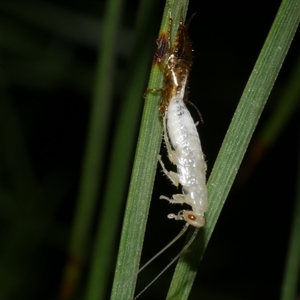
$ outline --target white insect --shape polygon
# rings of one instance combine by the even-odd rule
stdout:
[[[177,188],[179,184],[182,186],[183,194],[175,194],[171,199],[165,196],[161,196],[160,199],[165,199],[174,204],[187,204],[191,206],[193,210],[181,210],[177,215],[169,214],[168,218],[178,220],[184,220],[189,224],[199,228],[205,225],[204,213],[206,212],[207,208],[206,168],[206,165],[200,142],[199,136],[194,122],[183,100],[185,90],[181,90],[181,92],[175,95],[171,100],[168,106],[163,119],[164,127],[164,138],[170,161],[177,166],[177,173],[167,171],[159,155],[159,161],[164,172]]]
[[[190,40],[187,31],[189,20],[185,26],[181,20],[176,37],[173,48],[169,48],[169,55],[165,66],[164,75],[164,87],[162,90],[162,102],[160,111],[163,115],[164,140],[170,162],[176,165],[177,169],[177,173],[166,169],[160,155],[157,157],[165,174],[176,187],[182,186],[182,194],[176,194],[169,198],[161,195],[160,199],[164,199],[173,204],[186,204],[191,206],[191,210],[180,210],[177,215],[169,213],[168,218],[178,220],[182,220],[186,222],[185,226],[175,238],[140,269],[138,273],[142,270],[183,235],[190,224],[196,228],[190,239],[177,256],[133,299],[138,298],[166,269],[170,267],[191,244],[195,238],[200,228],[205,225],[204,214],[207,210],[206,164],[202,150],[200,141],[196,126],[185,104],[185,100],[187,92],[187,82],[192,62],[192,53]]]

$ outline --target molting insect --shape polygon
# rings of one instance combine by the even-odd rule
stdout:
[[[192,49],[190,40],[187,32],[189,21],[185,26],[181,20],[178,30],[175,41],[173,50],[169,57],[165,67],[163,96],[160,111],[164,113],[163,117],[164,139],[170,161],[177,166],[177,173],[167,171],[160,157],[159,161],[165,174],[177,188],[180,183],[184,193],[175,195],[170,199],[164,196],[159,197],[167,200],[171,203],[187,204],[192,207],[192,211],[183,210],[179,212],[177,216],[173,214],[167,216],[176,220],[184,220],[189,224],[199,228],[205,225],[204,213],[207,209],[206,167],[198,133],[194,122],[185,104],[188,92],[187,83],[192,63]]]
[[[170,33],[168,39],[168,44],[163,43],[163,47],[158,43],[158,49],[156,57],[160,58],[159,62],[165,61],[163,72],[164,77],[163,82],[163,88],[159,89],[162,94],[161,103],[159,111],[162,116],[163,122],[163,135],[169,159],[177,168],[177,173],[166,169],[160,155],[158,158],[164,173],[176,187],[182,186],[182,194],[176,194],[169,198],[161,195],[160,199],[164,199],[173,204],[186,204],[191,206],[191,210],[182,210],[175,214],[169,214],[167,218],[178,220],[182,220],[186,222],[185,226],[175,238],[140,269],[139,272],[143,269],[185,233],[189,225],[195,226],[195,230],[191,238],[178,255],[163,269],[161,273],[136,296],[135,299],[141,295],[168,267],[177,260],[180,256],[192,243],[199,229],[205,225],[204,213],[207,209],[206,167],[206,165],[198,133],[194,122],[186,106],[188,91],[188,80],[192,63],[192,48],[188,32],[188,28],[191,17],[185,25],[181,19],[173,45],[171,47]],[[170,24],[172,20],[170,16]]]

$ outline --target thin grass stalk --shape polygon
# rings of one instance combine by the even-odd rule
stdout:
[[[81,270],[81,266],[85,259],[86,251],[90,236],[91,225],[94,215],[94,210],[98,194],[99,185],[103,177],[101,171],[103,168],[106,140],[106,136],[108,129],[108,123],[111,109],[113,88],[113,82],[116,57],[116,49],[117,35],[122,8],[122,0],[111,0],[106,2],[106,7],[104,12],[103,33],[103,38],[100,42],[99,49],[99,58],[96,66],[95,87],[90,114],[90,121],[88,129],[87,139],[85,152],[83,160],[82,172],[73,226],[69,251],[69,260],[65,270],[60,299],[69,299],[77,284]]]
[[[198,266],[200,262],[213,231],[227,196],[229,192],[253,133],[278,74],[289,48],[298,26],[300,18],[300,0],[283,0],[269,33],[245,88],[222,145],[208,182],[209,209],[206,215],[207,223],[187,252],[182,256],[177,265],[167,297],[167,299],[178,299],[183,300],[188,298],[197,272]]]
[[[114,242],[116,241],[117,229],[121,219],[121,210],[123,206],[129,176],[130,172],[136,136],[136,129],[139,124],[142,105],[144,101],[142,97],[145,87],[149,70],[149,63],[151,59],[151,52],[153,40],[147,39],[141,44],[142,37],[149,35],[151,28],[151,17],[155,7],[156,1],[141,0],[135,28],[136,39],[128,74],[129,79],[122,106],[120,115],[116,121],[118,125],[117,126],[115,137],[113,144],[109,170],[107,176],[107,182],[101,202],[103,202],[103,207],[101,211],[91,266],[86,299],[93,300],[105,299],[105,293],[107,289],[107,283],[111,273],[112,259],[114,251]]]
[[[149,93],[146,98],[141,125],[135,157],[127,201],[120,245],[111,298],[112,300],[133,299],[136,277],[128,282],[128,278],[137,272],[139,265],[143,242],[153,186],[157,164],[157,159],[162,137],[162,128],[159,117],[158,111],[160,96]],[[179,22],[180,17],[185,16],[188,2],[183,0],[177,1],[173,0],[168,2],[164,11],[160,33],[164,32],[168,32],[169,18],[169,13],[171,12],[173,21],[171,33],[174,38]],[[158,88],[162,86],[162,74],[157,65],[153,65],[150,76],[148,88]]]
[[[266,125],[259,138],[262,140],[264,145],[268,145],[270,148],[274,142],[283,130],[293,114],[299,105],[300,93],[300,87],[299,83],[300,73],[300,54],[298,57],[291,73],[288,79],[279,102],[278,102],[274,112]]]
[[[256,139],[251,144],[245,158],[245,162],[243,163],[241,171],[244,175],[239,178],[239,184],[246,182],[253,172],[253,171],[257,166],[278,138],[292,116],[299,106],[300,92],[299,77],[300,79],[300,55],[299,55],[282,92],[270,117],[267,122],[263,126],[263,128]],[[247,170],[247,173],[242,169]]]
[[[300,219],[300,166],[300,155],[298,158],[298,174],[296,180],[297,184],[296,185],[297,189],[296,194],[296,199],[294,208],[293,213],[293,217],[290,238],[287,254],[286,262],[283,280],[280,300],[293,300],[297,298],[297,292],[299,280],[300,264],[300,241],[299,237]],[[299,136],[299,145],[300,143],[300,134]]]

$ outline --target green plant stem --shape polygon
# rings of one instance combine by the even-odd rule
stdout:
[[[240,165],[253,133],[278,74],[289,48],[300,20],[300,0],[284,0],[281,5],[259,56],[245,88],[222,145],[208,182],[209,209],[206,215],[207,223],[190,248],[181,258],[177,265],[168,294],[167,299],[178,299],[182,300],[187,299],[193,284],[197,271],[198,266],[211,236],[225,201]]]
[[[111,273],[112,265],[112,257],[114,253],[114,243],[118,234],[117,229],[120,223],[121,215],[121,210],[123,206],[131,165],[136,136],[136,130],[139,124],[140,118],[140,114],[143,102],[142,98],[149,70],[149,63],[151,58],[152,40],[147,38],[144,43],[140,42],[143,36],[147,36],[151,30],[151,14],[154,10],[154,6],[155,2],[144,0],[140,4],[135,29],[136,35],[136,39],[128,74],[129,78],[125,95],[117,122],[117,128],[113,144],[109,170],[107,176],[107,182],[102,199],[103,205],[100,216],[93,255],[91,262],[91,269],[88,281],[88,286],[86,299],[93,300],[105,299],[105,294],[109,277]]]
[[[281,295],[281,300],[292,300],[296,299],[297,295],[297,290],[298,286],[297,285],[299,276],[300,262],[300,241],[299,237],[300,219],[300,183],[299,185],[300,179],[300,155],[298,158],[298,174],[296,184],[297,188],[295,206],[293,212],[293,218],[289,244],[287,254],[287,259],[285,268],[283,281]],[[299,144],[300,142],[300,135],[299,137]]]
[[[124,220],[114,281],[111,297],[112,300],[128,299],[132,299],[135,287],[136,277],[129,279],[138,271],[141,253],[153,186],[157,164],[157,157],[161,142],[161,134],[162,130],[158,113],[160,96],[148,93],[145,103],[141,125],[132,173]],[[173,29],[178,27],[180,17],[185,15],[187,8],[187,1],[182,0],[178,1],[172,0],[166,5],[162,21],[161,32],[167,30],[169,22],[169,13],[171,12],[173,21],[172,23],[173,27],[171,31],[172,37],[176,34]],[[162,86],[162,75],[161,71],[157,66],[153,66],[151,73],[148,88],[156,88]]]
[[[297,59],[296,63],[293,69],[282,94],[282,100],[278,103],[272,116],[262,132],[259,138],[263,143],[269,147],[271,146],[284,128],[290,117],[295,110],[299,104],[300,88],[299,82],[300,74],[300,54]]]
[[[94,210],[97,198],[99,185],[103,176],[102,170],[104,159],[106,139],[106,134],[108,130],[108,123],[112,104],[113,80],[114,76],[113,72],[115,63],[117,35],[122,8],[122,0],[112,0],[107,2],[107,6],[104,13],[103,38],[99,47],[99,56],[96,68],[95,87],[90,114],[90,121],[88,129],[87,139],[85,152],[83,160],[82,172],[74,220],[69,251],[70,258],[65,270],[65,276],[62,290],[65,289],[64,285],[67,285],[67,289],[75,287],[78,281],[82,263],[85,259],[86,251],[90,237],[91,226],[94,215]]]

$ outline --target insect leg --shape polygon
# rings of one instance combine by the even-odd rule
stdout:
[[[167,132],[167,127],[166,122],[168,111],[166,111],[165,116],[163,118],[164,137],[164,138],[168,155],[168,157],[171,163],[176,164],[177,156],[176,152],[173,150],[172,149]]]
[[[165,167],[163,162],[161,158],[161,155],[158,155],[158,161],[160,162],[162,169],[165,174],[176,187],[178,187],[179,181],[179,179],[178,174],[172,171],[168,171]]]
[[[163,199],[168,201],[172,204],[182,204],[186,203],[188,204],[186,200],[186,196],[182,194],[177,194],[173,195],[173,198],[169,198],[165,196],[160,196],[160,199]]]

